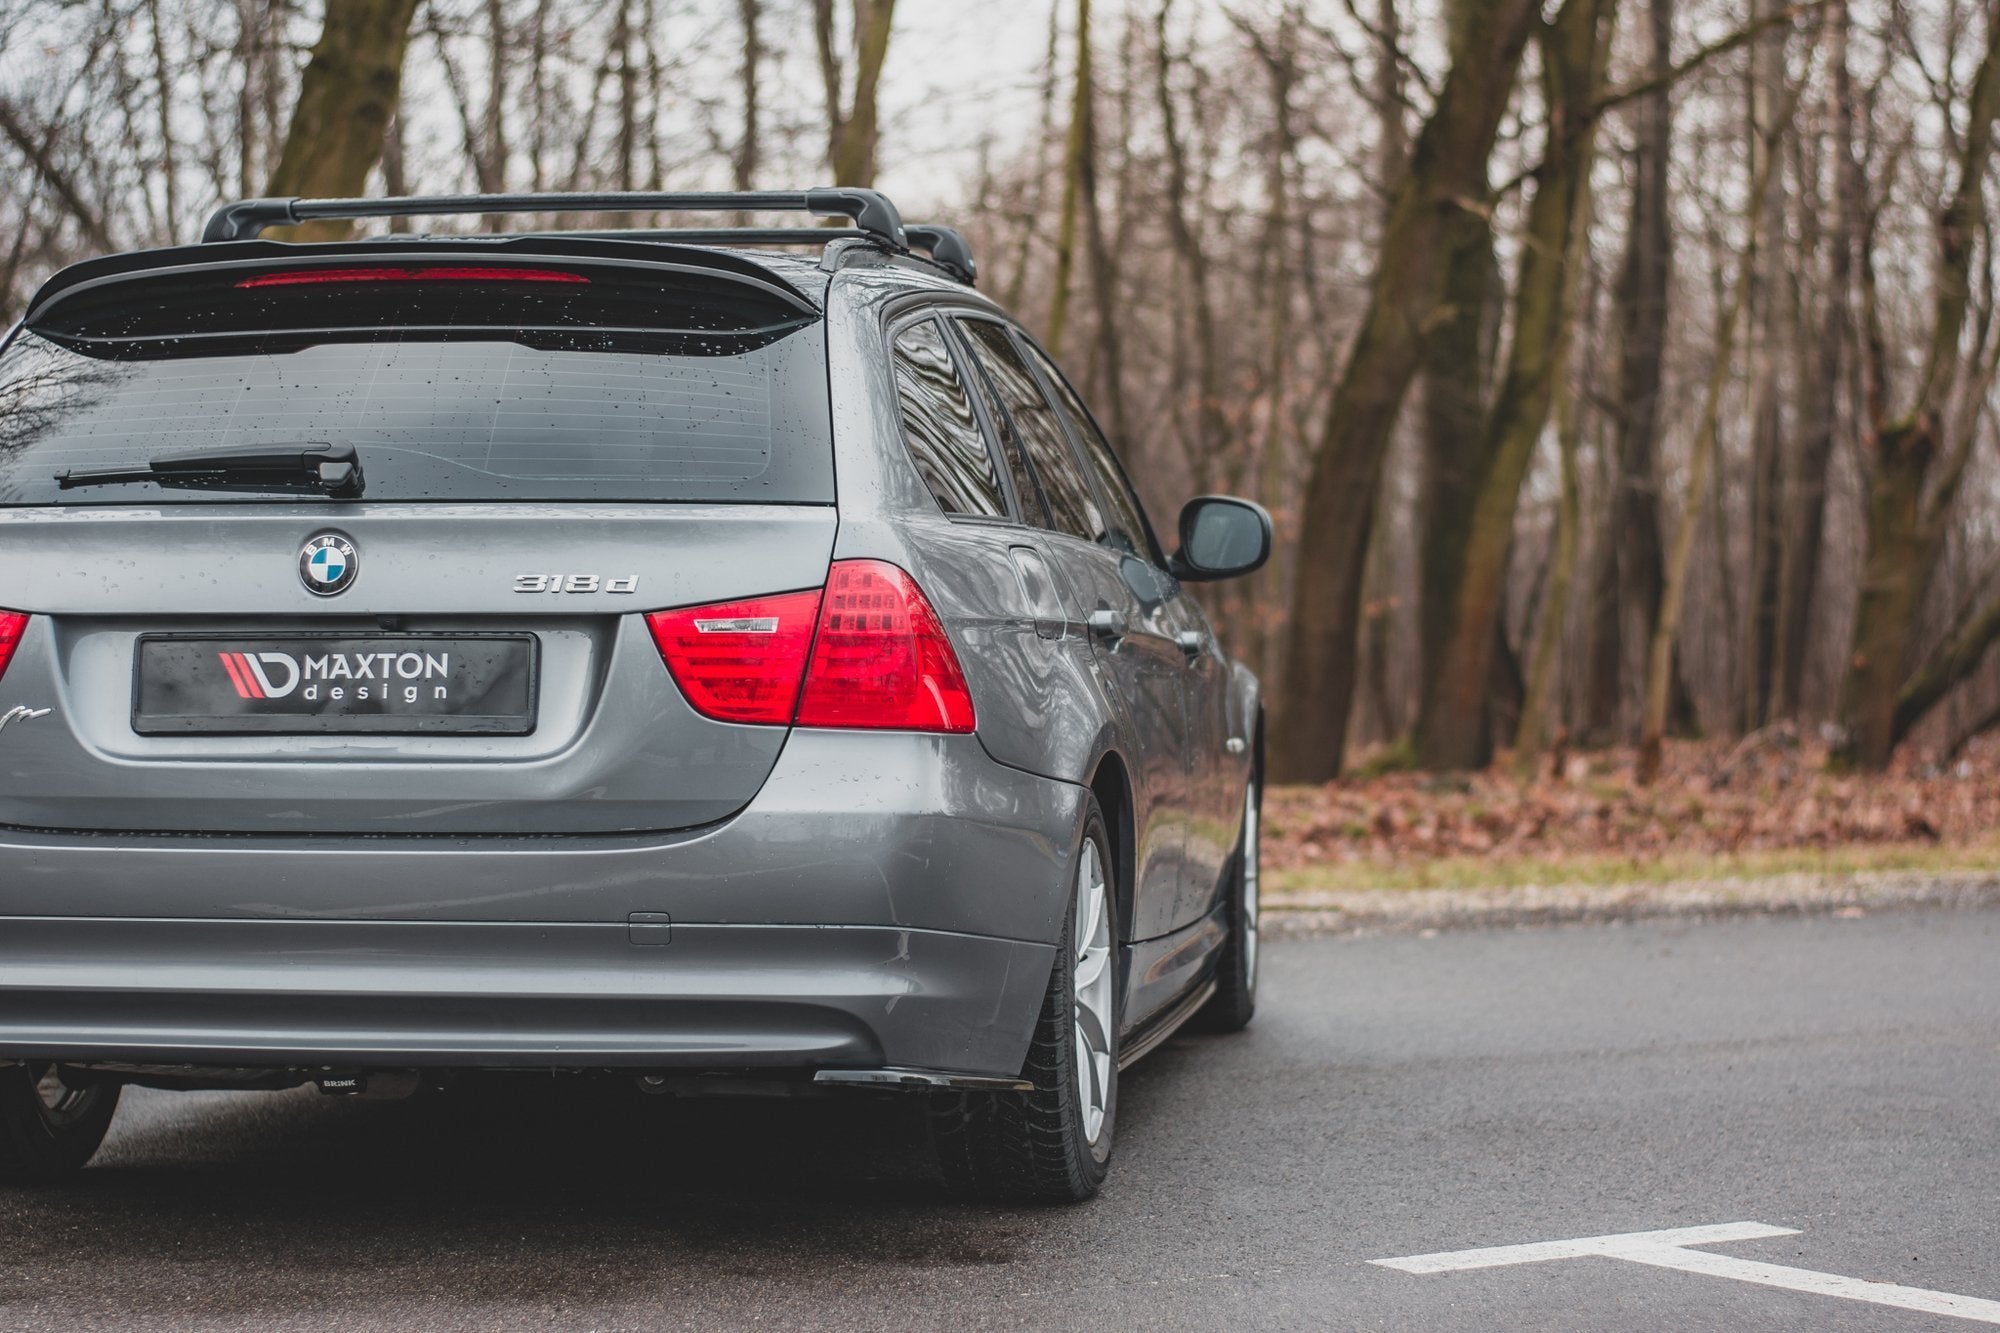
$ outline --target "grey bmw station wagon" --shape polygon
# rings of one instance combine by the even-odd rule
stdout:
[[[220,209],[197,245],[80,262],[49,279],[0,349],[0,877],[0,1181],[49,1181],[84,1166],[106,1133],[123,1085],[405,1094],[480,1069],[612,1076],[656,1092],[901,1090],[925,1098],[945,1179],[977,1197],[1071,1200],[1094,1193],[1111,1159],[1119,1072],[1190,1020],[1233,1031],[1251,1018],[1258,966],[1259,683],[1225,653],[1185,585],[1254,571],[1272,544],[1263,510],[1224,496],[1190,501],[1168,553],[1086,405],[1032,337],[975,289],[971,251],[950,228],[913,226],[870,190],[244,202]],[[264,228],[327,218],[524,214],[608,217],[703,210],[841,215],[851,226],[406,235],[314,244],[260,240]]]

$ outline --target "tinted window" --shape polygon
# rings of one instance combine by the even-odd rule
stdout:
[[[978,318],[962,322],[1024,446],[1041,483],[1054,528],[1095,542],[1106,532],[1102,516],[1056,412],[1044,396],[1033,373],[1004,325]]]
[[[1100,493],[1112,505],[1115,526],[1125,539],[1124,546],[1135,554],[1157,559],[1155,544],[1140,501],[1131,488],[1109,444],[1070,385],[1039,349],[1030,346],[1029,350],[1055,391],[1057,401],[1082,448],[1084,460],[1096,477]]]
[[[815,324],[774,340],[719,346],[714,354],[533,347],[515,341],[410,339],[406,335],[328,342],[285,351],[258,350],[136,359],[90,354],[25,331],[0,356],[0,504],[117,504],[297,502],[294,495],[161,487],[151,481],[59,490],[52,478],[61,470],[140,466],[163,455],[241,446],[317,442],[353,444],[361,456],[369,501],[479,501],[530,500],[832,502],[831,425],[821,327]]]
[[[960,378],[939,325],[927,319],[904,328],[894,339],[894,370],[906,443],[918,470],[946,514],[1004,517],[1007,509],[993,461],[965,385]]]
[[[999,437],[999,450],[1006,465],[1022,520],[1040,527],[1049,527],[1048,512],[1042,499],[1039,485],[1026,463],[1021,443],[993,394],[987,377],[968,364],[966,381],[985,416],[994,426]],[[961,343],[961,358],[966,354]]]

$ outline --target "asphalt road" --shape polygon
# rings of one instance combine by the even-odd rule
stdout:
[[[1115,1179],[1096,1203],[1060,1210],[982,1210],[942,1200],[931,1183],[909,1102],[687,1104],[541,1096],[382,1105],[291,1094],[132,1094],[98,1166],[55,1192],[0,1192],[0,1328],[873,1328],[1972,1329],[1987,1325],[1597,1256],[1421,1276],[1370,1265],[1371,1259],[1635,1231],[1757,1221],[1800,1234],[1710,1246],[1708,1253],[2000,1301],[2000,912],[1975,911],[1274,942],[1269,949],[1264,1013],[1240,1038],[1181,1038],[1127,1076]]]

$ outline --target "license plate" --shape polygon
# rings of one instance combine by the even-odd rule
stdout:
[[[137,733],[390,734],[528,734],[535,729],[539,642],[531,635],[420,635],[246,637],[150,635],[139,638],[132,725]]]

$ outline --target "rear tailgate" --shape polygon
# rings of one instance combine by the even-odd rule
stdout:
[[[560,251],[562,280],[512,277],[406,245],[363,266],[348,250],[260,245],[203,247],[243,257],[190,279],[148,271],[57,279],[82,299],[39,298],[26,330],[0,358],[0,605],[33,617],[0,686],[0,758],[0,825],[54,830],[370,834],[594,834],[686,828],[724,818],[752,799],[775,763],[786,729],[715,721],[690,707],[650,638],[642,613],[821,585],[835,533],[821,326],[806,300],[737,273],[639,262],[647,247],[571,245]],[[312,440],[354,446],[366,480],[360,497],[148,481],[63,487],[56,474],[144,466],[151,457]],[[450,272],[432,291],[410,273]],[[522,246],[494,247],[518,268]]]

